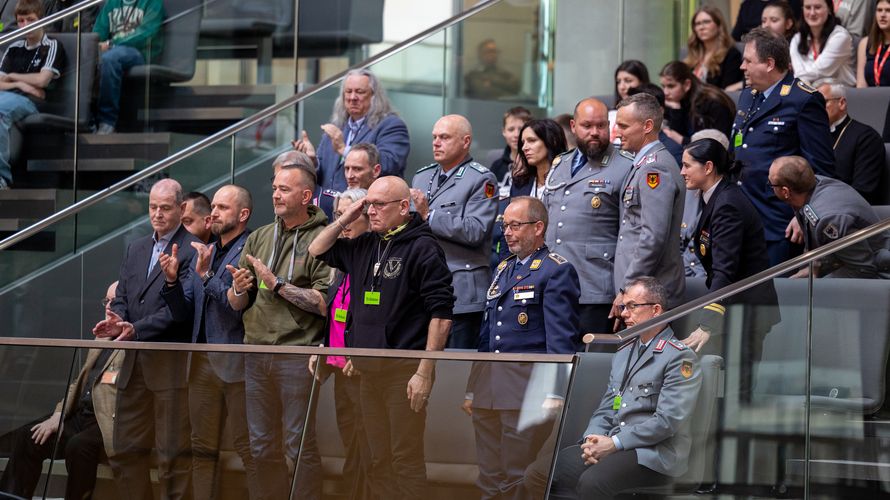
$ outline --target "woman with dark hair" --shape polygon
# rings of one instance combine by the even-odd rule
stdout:
[[[650,83],[648,68],[641,61],[635,60],[626,60],[619,65],[615,71],[615,101],[612,108],[616,108],[618,103],[622,100],[628,97],[628,90],[646,83]]]
[[[690,36],[687,43],[688,53],[684,62],[689,66],[700,80],[726,90],[741,90],[744,76],[740,68],[742,61],[742,56],[730,36],[725,19],[719,9],[709,5],[704,5],[698,9],[693,16]]]
[[[679,144],[686,144],[694,133],[706,129],[718,129],[729,137],[735,115],[735,104],[727,94],[717,87],[701,83],[688,66],[681,61],[674,61],[667,64],[659,74],[661,85],[665,94],[665,120],[668,126],[664,128],[665,134]]]
[[[699,189],[703,206],[695,232],[694,244],[695,252],[706,272],[706,284],[709,291],[717,290],[767,269],[769,265],[763,226],[757,211],[734,180],[739,168],[724,147],[716,140],[708,138],[690,143],[684,151],[681,172],[688,190]],[[698,326],[683,342],[698,353],[706,343],[710,343],[708,353],[722,354],[722,342],[713,342],[723,331],[724,317],[727,303],[737,303],[749,306],[773,306],[776,302],[771,282],[759,286],[719,303],[708,304],[701,312]],[[761,339],[778,320],[775,308],[748,307],[746,311],[744,331],[754,333],[743,346],[743,365],[759,359]],[[750,382],[750,377],[743,377],[743,388]]]
[[[763,8],[760,27],[770,30],[777,35],[785,37],[790,42],[797,30],[797,25],[795,15],[789,3],[785,0],[770,0]]]
[[[804,18],[799,31],[792,39],[790,45],[791,60],[795,76],[803,81],[811,84],[820,79],[831,78],[846,86],[856,86],[856,78],[852,68],[852,38],[845,28],[840,25],[834,13],[834,2],[830,0],[803,0]]]
[[[527,195],[541,199],[543,195],[545,181],[553,159],[567,150],[565,134],[562,127],[552,119],[542,119],[528,121],[521,129],[518,146],[519,156],[518,166],[513,174],[513,188],[510,196]]]
[[[857,68],[857,87],[861,88],[875,86],[890,86],[890,68],[884,72],[884,67],[890,51],[890,0],[878,0],[876,4],[874,20],[868,35],[861,40],[858,47]]]

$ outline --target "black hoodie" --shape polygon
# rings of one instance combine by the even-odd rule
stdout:
[[[318,258],[350,275],[350,303],[346,325],[346,346],[358,348],[384,348],[422,350],[426,347],[428,328],[431,318],[451,319],[454,302],[451,273],[448,268],[444,254],[428,224],[414,213],[407,226],[386,242],[376,233],[367,233],[354,239],[339,238],[330,249]],[[374,278],[374,268],[380,254],[379,273]],[[378,300],[378,305],[369,304]]]

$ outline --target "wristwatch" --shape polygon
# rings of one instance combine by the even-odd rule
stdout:
[[[282,287],[286,284],[286,282],[283,278],[279,277],[276,277],[275,285],[272,292],[277,294]]]
[[[208,281],[210,279],[214,276],[214,272],[211,270],[206,271],[201,277],[204,282]]]

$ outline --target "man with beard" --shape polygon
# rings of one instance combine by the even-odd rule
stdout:
[[[578,271],[581,289],[579,325],[584,332],[611,332],[608,317],[615,294],[613,283],[613,266],[619,228],[619,211],[621,190],[632,164],[633,155],[619,150],[609,143],[608,107],[596,98],[586,98],[576,105],[570,127],[578,147],[555,158],[550,171],[543,200],[547,208],[550,221],[546,234],[547,246],[567,259]]]
[[[226,265],[237,265],[248,234],[247,226],[252,210],[252,199],[249,191],[239,186],[227,185],[217,191],[210,206],[211,230],[217,241],[208,245],[194,242],[190,245],[196,250],[195,266],[181,283],[176,273],[178,266],[177,247],[170,255],[162,254],[159,260],[167,280],[160,293],[176,321],[193,321],[192,343],[241,344],[245,340],[242,313],[229,307],[226,293],[232,285],[232,274],[226,271]],[[221,437],[227,420],[233,436],[233,443],[245,467],[248,491],[256,495],[256,469],[251,455],[246,417],[244,373],[244,356],[239,353],[211,353],[198,351],[191,353],[188,386],[193,458],[193,489],[195,498],[213,499],[222,496],[218,489],[219,471],[218,462]]]

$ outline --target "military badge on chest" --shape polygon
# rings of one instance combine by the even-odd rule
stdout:
[[[709,232],[705,230],[702,230],[699,237],[700,243],[700,248],[699,246],[700,254],[704,257],[707,253],[707,249],[709,248],[710,244]]]

